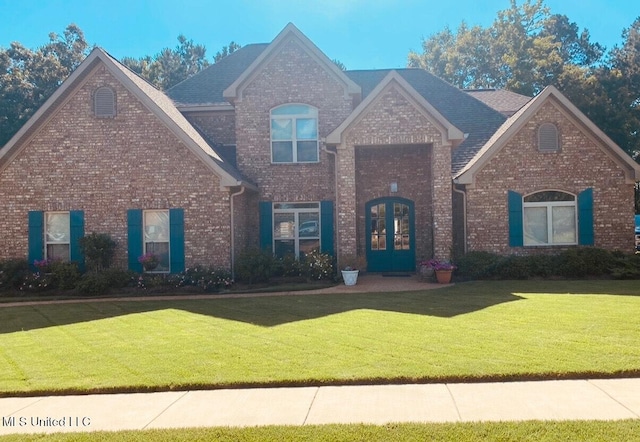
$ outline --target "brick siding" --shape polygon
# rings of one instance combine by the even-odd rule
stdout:
[[[28,211],[83,210],[85,217],[85,232],[109,233],[117,242],[116,265],[126,268],[127,256],[127,209],[183,208],[185,212],[185,256],[187,266],[198,263],[226,266],[230,264],[230,232],[229,193],[220,189],[219,178],[188,150],[166,126],[108,73],[104,66],[99,66],[27,143],[15,158],[0,174],[0,229],[4,232],[0,258],[26,257],[28,241],[27,221]],[[111,86],[116,93],[117,113],[116,118],[95,118],[92,111],[92,94],[99,86]]]
[[[633,243],[633,185],[626,183],[622,170],[604,151],[604,147],[598,145],[584,133],[575,121],[568,118],[554,100],[544,104],[539,110],[503,148],[477,175],[475,185],[467,190],[468,250],[481,250],[504,254],[526,254],[558,251],[558,247],[508,247],[508,225],[507,192],[512,190],[524,195],[543,190],[562,190],[576,195],[587,188],[593,188],[594,239],[596,247],[614,250],[632,251]],[[540,153],[537,148],[537,129],[543,122],[552,122],[557,125],[561,139],[561,150],[556,153]]]

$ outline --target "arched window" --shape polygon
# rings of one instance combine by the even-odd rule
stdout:
[[[538,130],[538,150],[541,152],[555,152],[559,151],[560,147],[559,136],[558,130],[555,124],[549,123],[543,123]]]
[[[549,190],[526,195],[523,199],[524,246],[547,245],[566,245],[577,244],[577,222],[576,199],[575,195],[561,191]]]
[[[318,146],[318,113],[316,108],[302,104],[287,104],[272,109],[270,113],[271,127],[271,150],[273,163],[307,163],[319,161]]]
[[[116,113],[115,98],[115,92],[111,88],[104,86],[106,87],[101,87],[96,90],[94,96],[94,112],[96,117],[106,118],[111,117],[115,117]]]

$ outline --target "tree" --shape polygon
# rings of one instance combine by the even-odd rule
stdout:
[[[11,43],[8,49],[0,49],[0,146],[4,145],[62,83],[67,76],[80,64],[87,54],[88,45],[81,30],[78,26],[71,24],[65,30],[62,37],[54,33],[49,34],[49,43],[34,51],[26,48],[18,42]]]
[[[218,62],[222,59],[231,54],[242,47],[240,45],[233,41],[231,41],[228,46],[224,46],[220,51],[218,51],[214,57],[214,63]]]
[[[424,40],[422,44],[423,54],[409,52],[408,66],[423,68],[461,88],[476,88],[480,87],[503,88],[526,95],[532,96],[564,74],[566,69],[571,70],[564,80],[582,77],[584,73],[572,69],[577,66],[584,70],[598,63],[601,59],[604,51],[602,47],[589,41],[589,33],[585,30],[580,33],[576,24],[570,22],[566,16],[552,15],[542,0],[527,0],[519,7],[515,0],[511,0],[510,8],[499,12],[492,26],[486,29],[479,26],[469,27],[463,21],[455,33],[448,28]]]

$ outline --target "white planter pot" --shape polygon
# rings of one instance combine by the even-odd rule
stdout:
[[[344,282],[345,285],[350,286],[356,285],[359,272],[359,270],[342,270],[342,275]]]

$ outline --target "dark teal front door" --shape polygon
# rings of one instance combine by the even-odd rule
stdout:
[[[368,202],[365,207],[366,215],[366,240],[368,271],[375,272],[403,272],[415,270],[415,238],[414,215],[414,205],[412,201],[401,198],[380,198]]]

